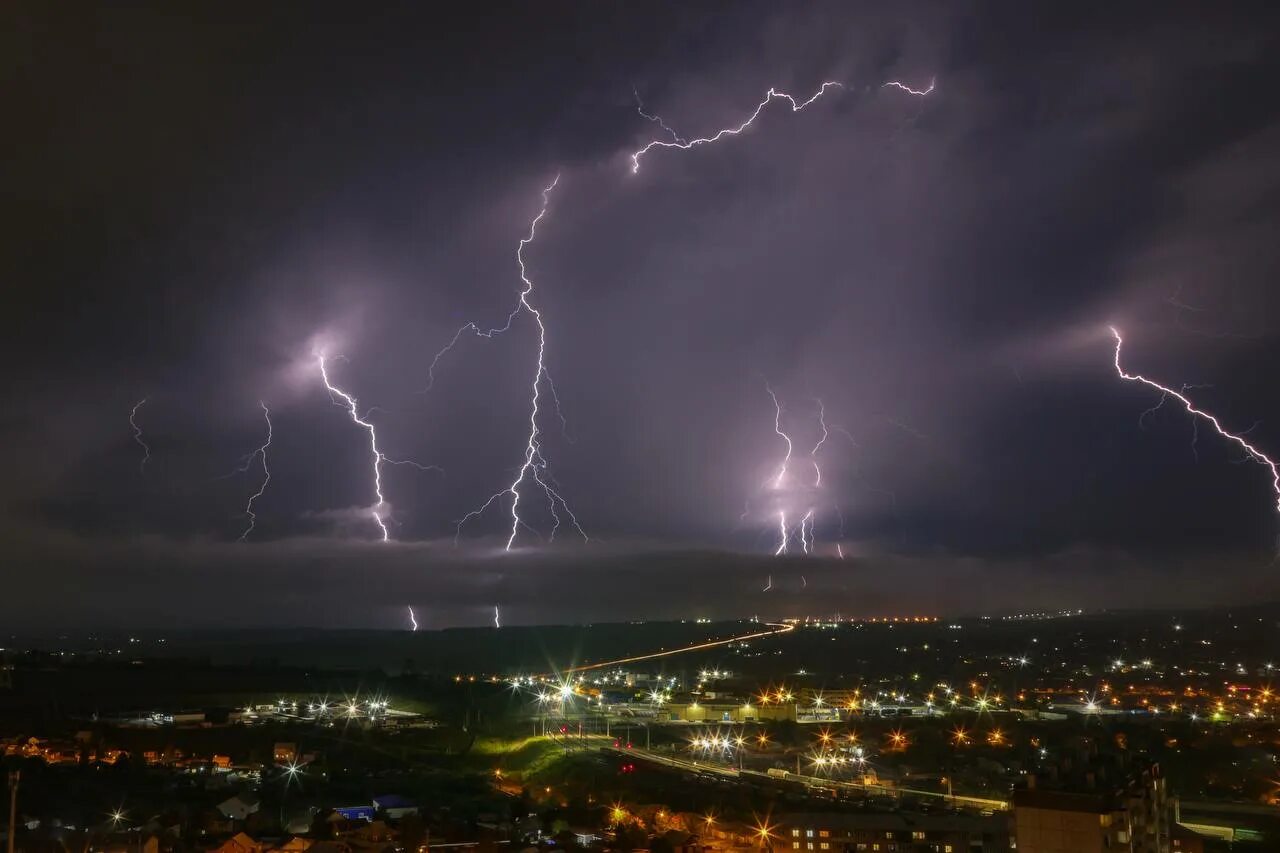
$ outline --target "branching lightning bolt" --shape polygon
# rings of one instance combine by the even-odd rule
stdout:
[[[1239,434],[1228,432],[1214,415],[1197,408],[1184,393],[1162,385],[1140,374],[1131,374],[1126,372],[1121,365],[1121,349],[1124,342],[1120,332],[1114,327],[1109,327],[1115,341],[1114,365],[1118,375],[1123,379],[1144,384],[1162,393],[1165,398],[1173,398],[1179,401],[1187,412],[1209,423],[1219,435],[1240,447],[1254,461],[1268,468],[1272,477],[1271,487],[1276,498],[1276,509],[1280,513],[1280,469],[1275,462],[1246,440]]]
[[[269,410],[265,402],[259,401],[264,414],[267,430],[266,440],[261,446],[253,451],[247,459],[243,470],[247,470],[257,456],[261,456],[264,477],[258,490],[250,496],[246,504],[245,513],[249,521],[246,528],[239,537],[239,541],[244,541],[256,525],[256,515],[253,509],[255,502],[263,495],[271,477],[268,466],[267,451],[271,444],[273,435],[273,429]]]
[[[407,608],[408,610],[408,614],[411,625],[411,631],[416,632],[419,627],[413,607],[410,604]]]
[[[129,417],[129,421],[134,433],[134,440],[144,451],[144,456],[140,463],[139,468],[140,474],[144,471],[146,463],[150,460],[150,449],[148,444],[143,440],[142,431],[136,420],[136,416],[139,409],[147,402],[148,398],[144,397],[133,406]]]
[[[519,241],[516,257],[523,286],[516,308],[508,316],[507,324],[502,328],[482,334],[472,323],[468,326],[479,334],[489,336],[509,329],[516,315],[524,309],[533,317],[538,330],[538,350],[531,388],[529,427],[523,462],[511,484],[493,495],[479,508],[468,513],[457,523],[455,539],[467,521],[481,514],[493,503],[506,495],[511,495],[511,531],[505,547],[510,552],[522,526],[528,527],[520,516],[521,488],[527,479],[531,479],[543,490],[554,523],[548,539],[553,540],[562,522],[561,512],[568,517],[568,522],[585,540],[589,538],[570,507],[545,473],[547,465],[541,449],[539,419],[542,390],[544,381],[559,413],[559,407],[553,384],[545,364],[547,334],[541,311],[529,300],[535,285],[529,277],[524,257],[524,248],[535,240],[538,225],[547,213],[551,195],[561,178],[559,174],[542,192],[542,207],[530,223],[528,236]]]
[[[410,460],[392,460],[378,449],[376,429],[373,423],[360,414],[356,398],[331,383],[327,368],[326,355],[322,352],[317,352],[316,356],[321,377],[333,403],[338,406],[347,410],[353,422],[368,432],[371,452],[373,459],[374,490],[377,500],[371,510],[371,514],[382,534],[382,541],[389,541],[389,531],[382,515],[382,510],[386,502],[382,489],[382,465],[386,463],[411,466],[421,470],[443,472],[438,466],[420,464]]]

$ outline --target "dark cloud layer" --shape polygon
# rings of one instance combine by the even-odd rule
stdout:
[[[1126,362],[1171,384],[1196,383],[1198,400],[1279,453],[1276,338],[1280,161],[1276,13],[1269,6],[1049,9],[991,4],[709,6],[562,3],[446,11],[400,5],[362,14],[285,7],[13,9],[6,92],[14,128],[5,160],[3,347],[11,381],[0,423],[7,472],[0,490],[7,584],[0,620],[172,623],[188,601],[208,604],[209,623],[382,624],[413,602],[440,624],[482,622],[497,602],[524,621],[903,608],[951,609],[1230,600],[1269,593],[1277,519],[1264,470],[1242,460],[1170,406],[1137,423],[1154,396],[1113,376],[1107,323],[1126,329]],[[502,507],[471,523],[454,549],[454,522],[510,480],[522,452],[535,329],[523,315],[504,338],[461,338],[424,394],[431,358],[464,321],[501,326],[519,290],[514,250],[553,175],[562,177],[528,258],[566,428],[546,409],[544,447],[554,476],[598,546],[542,545],[527,532],[519,554],[497,556],[507,530]],[[391,467],[385,477],[397,545],[375,543],[365,436],[325,396],[310,355],[319,342],[346,357],[333,372],[372,412],[387,454],[443,465],[445,475]],[[634,177],[626,155],[661,131],[636,113],[633,91],[686,136],[740,122],[770,86],[805,95],[829,78],[849,84],[796,116],[777,103],[741,138],[689,152],[654,150]],[[260,399],[273,407],[272,477],[251,542],[235,545],[254,478],[227,474],[261,439]],[[851,559],[772,560],[777,510],[816,507],[815,549]],[[765,489],[781,458],[766,381],[777,391],[799,454],[787,490]],[[822,449],[823,486],[809,484],[806,454],[818,437],[816,397],[840,429]],[[143,396],[140,419],[154,454],[143,475],[126,417]],[[924,100],[879,85],[889,78],[927,84],[938,88]],[[530,521],[545,534],[552,519],[531,505]],[[30,600],[77,599],[39,613]]]

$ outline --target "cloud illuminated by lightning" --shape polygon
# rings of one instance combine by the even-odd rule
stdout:
[[[1269,469],[1272,480],[1271,484],[1273,493],[1276,497],[1276,508],[1280,513],[1280,469],[1274,461],[1238,434],[1228,432],[1214,415],[1197,408],[1184,393],[1162,385],[1140,374],[1129,374],[1121,367],[1121,351],[1123,340],[1120,332],[1114,327],[1109,327],[1115,341],[1114,365],[1118,375],[1123,379],[1144,384],[1160,392],[1164,397],[1178,400],[1187,412],[1209,423],[1219,435],[1243,449],[1249,458]]]
[[[554,386],[546,367],[546,352],[547,334],[541,311],[529,300],[535,286],[529,277],[524,257],[524,248],[534,241],[538,225],[547,213],[551,195],[561,179],[559,175],[542,191],[542,207],[530,223],[528,235],[519,241],[516,256],[523,288],[516,307],[508,317],[507,325],[499,330],[491,330],[491,334],[509,329],[516,314],[523,310],[532,315],[538,330],[538,348],[531,386],[529,429],[524,452],[524,461],[511,484],[493,495],[477,509],[466,514],[457,524],[455,540],[466,522],[486,511],[488,507],[506,495],[511,495],[511,529],[505,548],[509,552],[513,547],[521,527],[529,527],[520,516],[521,488],[529,479],[541,488],[554,523],[548,538],[552,541],[562,522],[561,511],[568,517],[568,522],[585,541],[589,538],[565,499],[551,484],[546,473],[547,463],[541,448],[539,419],[542,390],[545,382],[549,394],[555,399]]]
[[[148,398],[144,397],[133,406],[129,417],[129,421],[134,433],[134,439],[137,444],[141,446],[144,451],[144,456],[140,463],[139,468],[140,474],[144,469],[146,464],[150,458],[150,449],[147,443],[142,439],[142,431],[136,420],[136,416],[139,409],[147,402]]]
[[[259,401],[266,421],[267,433],[265,442],[250,454],[243,469],[247,471],[248,467],[256,457],[261,456],[264,477],[258,490],[250,496],[246,504],[245,513],[249,521],[246,528],[239,537],[239,541],[244,541],[256,525],[256,515],[253,509],[255,502],[263,495],[271,477],[268,466],[267,451],[271,444],[273,435],[273,429],[269,410],[265,402]]]
[[[338,406],[347,410],[353,422],[368,432],[373,465],[374,491],[377,499],[371,510],[371,515],[381,531],[382,542],[389,541],[389,531],[382,514],[382,510],[386,503],[382,489],[382,465],[386,463],[411,466],[425,471],[430,470],[442,472],[440,467],[432,465],[424,465],[408,460],[392,460],[378,449],[376,429],[372,422],[361,416],[356,398],[332,384],[328,373],[326,356],[323,351],[315,353],[321,377],[333,403]]]

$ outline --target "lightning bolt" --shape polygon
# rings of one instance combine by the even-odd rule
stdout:
[[[781,420],[783,408],[771,386],[766,381],[766,390],[775,405],[775,417],[774,432],[786,442],[786,453],[779,467],[777,475],[773,478],[772,487],[777,490],[783,487],[793,450],[793,442],[789,435],[782,429]]]
[[[1220,436],[1243,449],[1252,460],[1268,468],[1272,476],[1271,488],[1276,498],[1276,508],[1280,513],[1280,469],[1275,462],[1246,440],[1239,434],[1228,432],[1214,415],[1196,407],[1184,393],[1162,385],[1140,374],[1131,374],[1126,372],[1121,365],[1122,334],[1114,327],[1109,328],[1115,340],[1114,366],[1117,373],[1122,379],[1143,384],[1161,392],[1164,397],[1178,400],[1188,413],[1209,423]]]
[[[770,574],[767,578],[767,585],[763,588],[762,592],[769,592],[772,588],[772,578]]]
[[[816,457],[817,452],[825,443],[829,435],[829,431],[825,416],[825,406],[823,402],[820,398],[815,398],[819,408],[818,410],[819,424],[822,431],[821,436],[810,451],[810,455],[811,461],[815,470],[815,488],[820,487],[822,479],[822,473]]]
[[[936,79],[931,79],[929,85],[924,90],[917,90],[899,81],[889,81],[884,83],[880,88],[886,88],[891,87],[899,89],[909,94],[917,96],[926,96],[934,91],[935,87]]]
[[[495,629],[501,629],[500,613],[499,608],[496,604],[494,607],[494,615],[493,620]]]
[[[538,350],[531,387],[529,426],[523,462],[511,484],[493,495],[477,509],[471,511],[458,521],[455,533],[455,542],[466,522],[484,513],[490,505],[507,495],[511,496],[511,530],[505,548],[509,552],[513,547],[521,527],[529,527],[520,516],[521,488],[529,478],[543,491],[554,523],[548,539],[553,541],[562,521],[561,512],[568,517],[568,522],[584,540],[590,540],[566,500],[544,474],[548,466],[541,447],[539,420],[543,383],[560,411],[553,383],[545,365],[547,332],[542,313],[530,300],[534,285],[528,274],[524,256],[524,249],[535,240],[538,225],[547,214],[551,195],[560,179],[559,174],[542,192],[542,207],[530,223],[528,235],[519,241],[516,257],[523,286],[516,308],[509,314],[506,326],[490,333],[500,333],[509,329],[516,315],[525,310],[533,317],[538,330]]]
[[[408,614],[411,625],[411,631],[416,632],[419,627],[412,605],[407,606]]]
[[[801,111],[819,99],[831,88],[844,89],[849,87],[838,81],[826,81],[810,96],[802,101],[789,94],[770,88],[749,117],[738,125],[721,129],[710,136],[683,140],[659,118],[646,113],[640,107],[639,112],[644,117],[659,124],[672,138],[668,140],[652,140],[631,154],[632,174],[639,173],[641,159],[654,148],[669,148],[688,150],[704,144],[717,142],[725,138],[739,135],[754,123],[768,105],[775,99],[786,101],[790,106],[792,114]],[[935,85],[933,80],[923,91],[912,88],[898,81],[890,81],[882,84],[881,88],[894,87],[914,96],[925,96],[934,91]]]
[[[269,409],[264,402],[258,401],[264,413],[267,429],[266,441],[251,453],[241,470],[246,471],[256,457],[261,456],[264,477],[258,490],[248,498],[245,509],[245,514],[249,520],[248,525],[240,536],[238,541],[244,541],[256,525],[256,515],[253,509],[255,502],[263,495],[271,477],[268,466],[267,451],[271,444],[273,435],[273,429]]]
[[[671,139],[653,139],[631,154],[631,174],[638,174],[642,158],[655,148],[687,150],[741,134],[754,123],[773,100],[781,100],[788,103],[793,114],[804,110],[832,89],[847,89],[846,85],[838,81],[825,81],[807,98],[802,100],[771,87],[748,117],[738,125],[723,128],[709,136],[683,139],[658,116],[645,111],[637,92],[637,110],[642,117],[659,125]],[[766,382],[766,387],[775,405],[775,433],[784,439],[787,445],[786,454],[772,482],[772,489],[781,489],[785,481],[793,449],[792,439],[781,429],[782,407],[773,391]],[[786,512],[780,508],[778,512],[779,543],[774,555],[786,554],[791,535],[788,528]],[[805,553],[809,553],[813,545],[813,509],[801,521],[800,534]],[[881,88],[893,87],[914,96],[926,96],[935,90],[935,81],[931,80],[927,88],[917,89],[895,80],[882,84]],[[828,430],[825,420],[825,408],[819,399],[823,435],[811,453],[816,475],[816,486],[821,484],[821,471],[814,455],[828,437]],[[841,430],[852,441],[852,436]]]
[[[384,463],[412,466],[424,471],[434,471],[443,473],[443,469],[433,465],[423,465],[410,460],[395,460],[388,457],[378,449],[376,429],[373,423],[360,415],[357,399],[332,383],[328,374],[326,357],[323,352],[316,352],[316,357],[321,377],[333,403],[338,406],[347,410],[352,421],[368,433],[373,465],[374,490],[377,500],[371,509],[371,514],[381,533],[382,542],[389,541],[389,531],[382,515],[382,510],[386,502],[382,489],[382,467]]]
[[[675,131],[667,125],[661,117],[647,113],[644,108],[644,106],[638,91],[633,86],[633,91],[637,105],[637,113],[647,120],[655,123],[669,134],[673,142],[678,143],[685,143],[686,141]]]
[[[132,407],[129,417],[129,421],[134,433],[134,440],[144,451],[144,456],[140,463],[139,468],[140,473],[143,473],[146,464],[150,458],[150,449],[147,443],[143,440],[142,431],[136,420],[136,416],[138,411],[149,399],[144,397]]]

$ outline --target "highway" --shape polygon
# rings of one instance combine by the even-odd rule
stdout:
[[[582,665],[565,669],[566,673],[581,672],[633,663],[719,647],[738,642],[778,635],[794,630],[795,625],[782,623],[764,623],[774,630],[757,631],[721,640],[709,641],[675,649],[661,651],[601,662]]]
[[[900,787],[832,779],[788,772],[781,775],[769,775],[755,771],[740,771],[734,768],[712,763],[701,762],[661,755],[641,749],[614,748],[610,745],[603,747],[610,752],[695,773],[709,772],[730,779],[740,779],[745,775],[762,780],[798,783],[810,789],[857,791],[864,794],[893,797],[909,796],[941,800],[957,806],[995,811],[1008,811],[1011,804],[1005,800]]]

